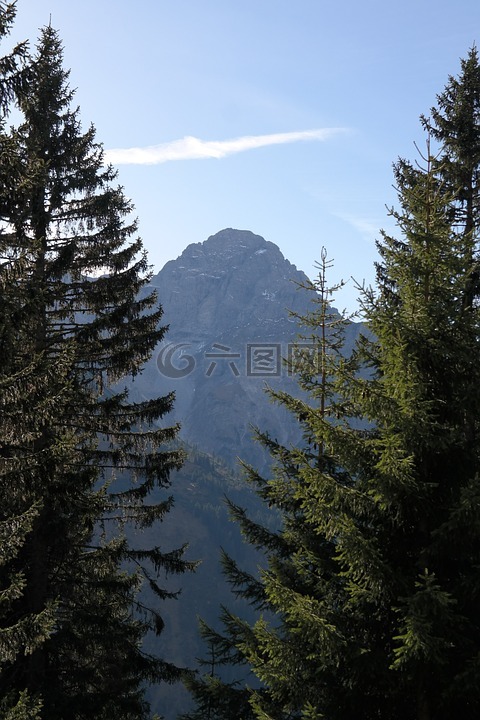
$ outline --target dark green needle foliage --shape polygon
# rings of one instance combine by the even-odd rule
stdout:
[[[428,117],[422,117],[422,123],[432,138],[439,144],[440,150],[435,162],[448,192],[456,197],[451,204],[452,219],[458,221],[458,227],[468,234],[477,228],[480,205],[480,120],[480,69],[477,49],[473,46],[465,59],[461,61],[461,70],[458,77],[451,76],[444,90],[437,97],[437,105],[432,108]]]
[[[239,664],[245,666],[245,662],[230,642],[202,622],[200,631],[209,651],[207,659],[199,660],[200,671],[186,673],[184,677],[184,683],[191,695],[194,702],[194,709],[190,712],[181,715],[178,720],[236,720],[240,718],[244,720],[254,720],[254,715],[249,702],[250,693],[241,681],[227,682],[223,676],[223,667]],[[229,613],[225,610],[222,618],[227,626],[229,619]]]
[[[25,256],[13,262],[5,254],[5,224],[0,226],[0,519],[0,675],[8,667],[33,654],[50,635],[54,622],[54,604],[50,601],[37,611],[17,613],[17,608],[27,592],[26,569],[19,559],[25,551],[25,545],[40,511],[40,503],[29,490],[33,473],[38,470],[43,461],[42,457],[33,451],[33,445],[40,432],[39,413],[50,414],[55,405],[55,387],[61,386],[64,373],[59,359],[56,375],[49,374],[40,357],[32,355],[18,362],[19,345],[16,331],[27,300],[18,287],[13,290],[27,264]],[[0,59],[0,192],[1,216],[13,200],[13,189],[21,174],[21,165],[18,148],[5,131],[11,100],[21,89],[29,72],[26,54],[27,48],[25,42],[15,47],[13,51]],[[19,693],[14,689],[3,691],[0,700],[0,716],[8,720],[26,720],[38,718],[41,705],[38,698],[31,697],[26,689]],[[14,3],[0,3],[0,40],[7,36],[15,16]],[[50,382],[53,389],[52,399],[46,400],[46,394]]]
[[[385,576],[382,582],[385,614],[377,647],[381,641],[385,653],[384,678],[386,700],[399,708],[399,716],[418,718],[447,718],[459,711],[464,718],[477,716],[479,699],[475,677],[479,627],[473,607],[480,546],[477,522],[470,519],[478,498],[479,443],[478,424],[480,401],[477,355],[480,328],[476,311],[465,304],[465,291],[475,250],[473,236],[452,220],[452,205],[457,199],[448,193],[428,146],[423,168],[401,161],[395,168],[401,209],[394,214],[401,233],[401,240],[385,234],[379,244],[378,292],[365,295],[365,312],[377,341],[364,344],[364,355],[369,361],[375,376],[364,389],[360,403],[365,418],[376,425],[368,440],[374,463],[368,489],[384,529],[379,549]],[[397,687],[400,695],[396,699],[392,688]]]
[[[0,671],[0,690],[5,718],[20,718],[23,711],[51,720],[68,718],[135,719],[150,717],[144,694],[145,684],[176,680],[180,672],[170,664],[141,650],[146,632],[160,633],[163,625],[159,603],[173,594],[163,588],[162,576],[194,567],[183,559],[184,548],[168,549],[146,547],[140,533],[168,513],[170,473],[181,465],[181,455],[173,448],[178,427],[164,427],[162,419],[172,407],[173,395],[133,404],[121,381],[137,374],[164,333],[157,297],[148,290],[149,268],[132,216],[132,206],[116,183],[115,171],[104,164],[102,146],[96,142],[93,126],[83,133],[63,65],[62,47],[56,30],[46,26],[30,61],[27,81],[2,89],[3,97],[16,99],[21,121],[2,136],[0,268],[3,316],[0,327],[3,360],[0,379],[2,456],[0,532],[11,539],[0,559],[0,637],[5,640]],[[147,606],[139,591],[142,580],[156,600]]]

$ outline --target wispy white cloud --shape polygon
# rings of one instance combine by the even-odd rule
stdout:
[[[379,237],[379,229],[382,225],[381,221],[377,222],[373,220],[364,217],[351,215],[346,213],[334,212],[334,215],[350,225],[362,235],[365,239],[374,240]]]
[[[107,162],[114,164],[159,164],[171,161],[191,159],[222,158],[229,155],[271,145],[277,145],[302,141],[324,141],[347,130],[343,128],[322,128],[313,130],[252,136],[245,136],[228,140],[214,141],[205,141],[192,136],[188,136],[182,139],[153,146],[122,149],[111,149],[105,151],[105,158]]]

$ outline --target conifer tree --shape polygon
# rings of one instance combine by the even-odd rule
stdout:
[[[471,720],[480,712],[480,624],[478,616],[480,537],[478,508],[480,499],[480,368],[478,362],[480,323],[474,294],[466,303],[466,292],[478,250],[474,185],[466,194],[458,178],[475,176],[470,164],[462,176],[462,155],[456,156],[455,174],[449,164],[449,144],[438,134],[440,146],[433,157],[430,147],[416,165],[401,159],[394,167],[399,209],[392,210],[399,236],[381,233],[376,288],[362,291],[362,309],[368,331],[347,362],[334,353],[335,362],[320,363],[306,386],[300,367],[299,383],[308,391],[310,402],[277,393],[277,399],[294,413],[306,434],[303,448],[284,448],[264,434],[261,439],[276,460],[272,478],[267,481],[248,471],[263,500],[281,511],[282,523],[276,534],[254,524],[239,507],[232,510],[249,542],[264,550],[268,562],[257,587],[233,565],[229,575],[248,599],[261,602],[267,613],[251,626],[234,617],[224,619],[223,641],[248,662],[264,687],[249,694],[255,717],[262,720],[295,718],[447,720],[455,715]],[[323,315],[311,317],[322,338]],[[320,341],[319,359],[329,357]],[[464,92],[461,78],[458,97]],[[465,144],[464,157],[471,160]]]
[[[345,371],[345,360],[342,354],[346,320],[331,308],[332,297],[342,284],[330,287],[326,276],[331,264],[323,250],[317,280],[302,287],[312,296],[312,312],[307,316],[294,316],[304,329],[289,361],[290,370],[296,374],[301,394],[295,397],[284,392],[270,392],[273,400],[288,409],[301,427],[304,441],[302,447],[286,448],[262,432],[258,438],[269,450],[274,461],[273,477],[265,482],[252,468],[248,468],[249,480],[257,486],[260,498],[281,512],[282,523],[280,531],[266,540],[264,531],[249,520],[240,508],[231,506],[232,513],[249,542],[265,549],[268,563],[261,576],[264,612],[249,632],[241,629],[236,642],[262,684],[262,689],[252,693],[250,700],[256,717],[291,718],[301,709],[311,718],[314,707],[326,709],[340,701],[342,681],[334,672],[343,644],[343,635],[353,630],[353,620],[340,617],[344,590],[335,566],[336,540],[344,506],[349,502],[353,481],[342,465],[339,436],[346,447],[348,430],[345,424],[346,399],[338,393],[338,376]],[[231,580],[237,585],[242,579],[234,565],[230,564]],[[331,698],[325,696],[322,686],[331,688]]]
[[[28,61],[28,44],[26,41],[16,44],[12,51],[0,58],[0,116],[3,123],[5,117],[9,112],[11,105],[19,91],[24,87],[28,81],[30,68]],[[16,2],[6,2],[0,1],[0,41],[4,39],[10,32],[14,22],[16,13]]]
[[[429,117],[422,116],[422,122],[432,139],[438,143],[441,149],[438,156],[434,158],[438,173],[442,177],[445,189],[454,200],[451,204],[451,212],[452,222],[463,232],[478,238],[480,218],[480,67],[477,48],[473,46],[465,59],[461,59],[461,67],[458,77],[450,76],[445,88],[437,97],[437,105],[431,108]],[[464,302],[467,307],[477,301],[480,291],[480,269],[477,249],[472,247],[471,271],[466,281],[464,296]]]
[[[179,716],[179,720],[236,720],[240,718],[244,720],[254,720],[254,715],[249,701],[250,693],[243,681],[227,682],[222,676],[222,668],[227,666],[240,664],[245,666],[245,660],[236,650],[230,638],[225,638],[201,621],[200,630],[201,634],[209,649],[209,656],[203,660],[198,658],[199,668],[206,668],[205,672],[191,671],[186,672],[183,679],[185,686],[190,693],[194,704],[194,709]],[[228,612],[224,610],[223,621],[228,625],[229,617]]]
[[[115,182],[115,171],[104,165],[102,148],[96,141],[93,127],[82,133],[78,110],[71,110],[73,94],[68,87],[68,73],[63,69],[62,46],[54,28],[43,29],[27,84],[16,91],[23,120],[9,135],[17,169],[2,197],[2,253],[7,264],[20,270],[9,290],[10,304],[21,309],[7,341],[4,350],[12,355],[12,373],[19,383],[29,371],[40,394],[30,435],[18,426],[12,442],[15,460],[19,444],[25,457],[33,458],[27,478],[29,506],[19,510],[7,491],[6,520],[18,517],[19,554],[11,554],[11,577],[21,578],[23,592],[13,597],[10,613],[21,621],[54,613],[54,631],[27,656],[13,655],[0,672],[2,695],[17,696],[27,706],[30,701],[41,703],[44,718],[147,718],[144,684],[175,680],[180,672],[169,663],[145,653],[140,645],[147,631],[161,632],[164,623],[158,609],[146,606],[138,591],[142,579],[159,600],[172,596],[160,583],[161,572],[178,573],[194,566],[183,559],[183,547],[165,552],[158,548],[135,547],[124,529],[128,524],[138,531],[162,519],[172,503],[170,497],[147,503],[152,490],[169,488],[170,472],[181,465],[181,456],[173,446],[178,427],[161,427],[161,421],[172,406],[173,396],[137,403],[129,402],[127,390],[117,389],[122,379],[136,375],[165,331],[159,324],[161,313],[156,296],[148,291],[149,270],[129,202]],[[17,417],[24,410],[12,400]]]
[[[49,601],[41,609],[18,613],[18,606],[26,602],[26,595],[29,591],[24,555],[30,535],[41,508],[41,499],[31,488],[35,477],[52,458],[49,453],[35,452],[34,445],[41,433],[42,419],[55,413],[58,407],[57,392],[62,392],[65,381],[65,366],[60,362],[55,363],[55,372],[48,372],[39,358],[24,358],[24,363],[18,364],[15,359],[20,353],[16,341],[16,325],[22,314],[17,295],[12,303],[11,287],[15,282],[15,275],[5,262],[0,269],[0,297],[2,312],[0,323],[0,356],[3,360],[0,375],[1,438],[0,445],[0,678],[9,673],[11,667],[21,664],[42,646],[52,633],[55,620],[55,604]],[[0,708],[6,717],[30,718],[34,716],[34,708],[39,708],[38,700],[30,700],[26,687],[6,689],[0,679],[2,688]]]
[[[364,357],[369,359],[376,376],[362,391],[361,405],[363,417],[376,426],[369,439],[373,464],[368,488],[386,532],[381,538],[379,558],[384,597],[383,644],[386,689],[390,692],[396,680],[400,695],[385,694],[401,714],[422,720],[450,717],[455,711],[470,719],[479,712],[476,660],[479,625],[472,603],[479,546],[478,524],[467,519],[478,499],[479,444],[478,439],[479,380],[475,357],[480,328],[477,312],[463,303],[474,247],[472,236],[451,217],[456,196],[450,195],[427,146],[424,171],[401,160],[395,168],[401,209],[394,214],[403,237],[399,240],[384,234],[379,246],[378,291],[365,297],[366,316],[377,340],[363,345]]]
[[[456,196],[452,208],[460,226],[468,234],[478,227],[478,219],[480,204],[480,68],[477,50],[475,46],[470,49],[466,59],[461,60],[461,69],[458,77],[451,76],[444,90],[437,97],[437,105],[431,108],[429,117],[422,116],[422,122],[431,137],[439,143],[441,151],[436,159],[438,169],[451,196]]]
[[[32,444],[40,431],[39,415],[52,412],[55,405],[55,387],[60,387],[65,374],[62,363],[58,361],[55,373],[48,373],[39,356],[24,356],[22,363],[17,360],[22,351],[17,332],[17,325],[24,315],[27,299],[15,285],[29,263],[25,257],[15,259],[11,257],[5,237],[5,224],[0,222],[0,233],[0,464],[0,676],[9,665],[20,661],[41,646],[51,633],[54,622],[54,606],[47,603],[39,612],[17,615],[15,607],[27,592],[24,568],[18,567],[18,557],[22,552],[40,507],[28,489],[29,480],[41,462],[40,454],[32,452]],[[9,54],[0,58],[0,217],[10,213],[15,204],[14,189],[18,182],[28,182],[28,178],[22,175],[19,148],[5,131],[5,124],[14,98],[25,85],[31,69],[28,63],[26,43],[21,43]],[[26,686],[9,691],[2,691],[0,699],[0,715],[7,720],[27,720],[39,718],[41,702],[29,696]],[[0,40],[9,33],[15,16],[15,3],[0,3]],[[45,398],[51,388],[52,394],[49,401]]]

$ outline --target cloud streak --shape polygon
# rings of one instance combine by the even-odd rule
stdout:
[[[111,149],[105,151],[105,158],[108,163],[116,164],[154,165],[178,160],[207,159],[211,158],[220,159],[230,155],[267,146],[278,145],[303,141],[326,141],[334,136],[345,132],[346,128],[322,128],[312,130],[252,136],[245,136],[228,140],[214,141],[206,141],[190,136],[167,143],[146,147],[141,147],[122,149]]]

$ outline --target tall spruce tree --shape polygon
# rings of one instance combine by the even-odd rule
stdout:
[[[399,235],[381,234],[376,289],[363,291],[362,308],[369,333],[359,343],[350,361],[330,362],[325,376],[321,362],[308,388],[310,404],[286,395],[276,398],[293,412],[306,432],[304,448],[283,448],[263,434],[261,438],[276,460],[273,478],[266,481],[249,471],[261,497],[281,511],[283,521],[278,533],[270,533],[250,521],[239,507],[232,509],[248,541],[266,551],[267,563],[258,588],[233,565],[229,575],[249,599],[265,600],[265,607],[276,614],[250,626],[233,617],[225,618],[223,641],[237,651],[263,683],[262,690],[250,693],[250,703],[257,719],[290,718],[446,720],[456,715],[473,720],[480,712],[480,622],[478,616],[480,541],[479,507],[480,497],[480,370],[478,362],[480,323],[475,295],[465,301],[477,252],[477,218],[473,191],[466,194],[458,178],[475,176],[471,164],[462,176],[462,157],[471,162],[467,144],[455,158],[455,174],[447,161],[453,157],[449,141],[465,127],[460,123],[445,137],[435,136],[440,145],[433,158],[428,140],[425,156],[415,165],[401,159],[394,167],[399,209],[392,211]],[[456,89],[461,99],[467,78],[463,74]],[[311,316],[322,338],[323,317]]]
[[[161,632],[163,621],[158,608],[146,606],[138,592],[142,578],[159,601],[173,594],[162,587],[161,573],[179,573],[194,566],[183,559],[183,547],[166,552],[158,548],[135,548],[124,529],[128,524],[139,531],[162,519],[172,503],[170,497],[148,503],[151,491],[170,487],[170,472],[181,465],[181,456],[173,446],[178,427],[161,427],[159,423],[172,406],[173,396],[137,403],[129,402],[127,390],[117,390],[122,379],[136,374],[165,332],[159,325],[161,313],[156,296],[148,291],[148,264],[131,217],[132,205],[114,184],[116,173],[104,165],[102,148],[95,140],[94,128],[81,132],[78,110],[71,110],[72,98],[58,34],[51,26],[43,29],[28,82],[16,92],[23,120],[9,135],[17,170],[2,197],[2,252],[5,264],[19,271],[9,289],[10,306],[20,309],[3,350],[12,356],[12,376],[20,382],[28,371],[40,393],[30,434],[17,427],[11,446],[34,460],[24,478],[29,505],[20,512],[6,485],[4,519],[18,518],[19,553],[11,554],[9,572],[21,578],[22,592],[11,598],[8,622],[14,617],[18,623],[54,612],[53,631],[27,655],[14,655],[3,665],[0,680],[1,695],[42,702],[44,718],[145,718],[149,713],[143,685],[177,679],[179,671],[165,660],[146,654],[140,646],[147,631]],[[23,410],[10,395],[17,415]]]
[[[39,648],[52,633],[55,621],[55,606],[50,601],[37,611],[18,614],[17,606],[25,601],[25,596],[28,591],[25,568],[20,559],[28,543],[27,539],[40,512],[40,500],[30,490],[33,476],[39,472],[45,458],[33,451],[32,446],[41,433],[41,423],[39,418],[56,411],[56,393],[65,377],[60,363],[56,363],[56,373],[47,373],[39,357],[26,359],[24,366],[13,368],[12,355],[16,350],[16,322],[19,318],[18,296],[13,304],[10,290],[15,278],[11,269],[3,262],[0,272],[0,298],[2,313],[0,324],[0,355],[2,362],[0,373],[1,436],[0,445],[0,675],[14,665],[21,664]],[[39,699],[31,697],[26,687],[21,689],[5,689],[0,699],[0,717],[22,720],[37,717],[40,706]]]
[[[47,604],[38,612],[16,614],[16,604],[27,593],[24,568],[19,567],[18,560],[39,511],[39,504],[27,489],[30,479],[42,460],[39,454],[32,451],[32,445],[40,431],[39,416],[54,411],[56,392],[65,376],[63,364],[59,360],[54,373],[49,373],[39,356],[23,356],[23,362],[17,362],[21,344],[17,335],[17,324],[24,315],[27,300],[15,285],[28,264],[27,258],[12,259],[5,241],[5,222],[0,223],[0,522],[0,674],[10,665],[20,661],[40,647],[52,632],[55,619],[53,604]],[[22,172],[19,148],[5,130],[6,121],[14,98],[25,86],[31,70],[28,60],[26,43],[20,43],[7,55],[0,58],[0,216],[3,220],[5,213],[14,206],[14,187],[20,182],[29,182]],[[0,716],[6,720],[27,720],[39,718],[41,703],[38,698],[31,697],[26,688],[4,692],[0,698]],[[0,40],[9,34],[15,16],[15,3],[0,3]],[[45,394],[51,391],[50,400]]]
[[[25,41],[17,44],[12,51],[0,58],[0,115],[3,124],[5,116],[8,115],[11,105],[19,91],[25,86],[28,81],[30,66],[27,61],[28,57],[28,43]],[[6,2],[0,1],[0,42],[9,35],[15,19],[16,11],[16,2]]]
[[[279,532],[271,535],[266,544],[264,530],[248,519],[242,509],[231,505],[232,516],[239,522],[243,535],[257,547],[266,549],[267,566],[261,575],[262,590],[256,588],[257,600],[263,612],[253,627],[246,632],[245,625],[233,626],[237,644],[263,686],[249,695],[255,717],[290,719],[302,711],[306,717],[317,718],[315,711],[320,709],[328,716],[328,710],[342,702],[344,678],[337,675],[338,660],[343,651],[344,637],[355,633],[354,619],[341,611],[342,604],[346,604],[344,586],[335,562],[339,532],[344,520],[345,506],[352,502],[353,484],[352,475],[343,468],[342,455],[347,450],[349,434],[346,418],[347,399],[339,392],[338,378],[346,372],[343,350],[346,319],[330,306],[341,285],[330,286],[327,277],[331,265],[323,249],[317,280],[302,287],[312,295],[312,312],[307,316],[294,316],[304,329],[289,360],[290,371],[295,373],[301,393],[295,397],[284,392],[270,392],[272,399],[289,410],[302,429],[303,443],[300,447],[286,448],[263,432],[258,435],[260,442],[269,449],[274,462],[272,479],[261,479],[253,468],[248,468],[248,480],[257,486],[260,497],[270,506],[280,511],[282,522]],[[236,587],[243,578],[230,560],[230,578]],[[256,587],[250,582],[246,582],[247,597]],[[360,498],[353,496],[360,512]],[[345,667],[349,664],[345,654]]]
[[[458,77],[451,76],[444,90],[437,97],[437,105],[432,108],[428,117],[422,117],[422,123],[432,138],[440,144],[441,150],[436,160],[439,171],[450,194],[455,196],[455,200],[452,204],[453,217],[458,219],[459,226],[468,234],[478,228],[478,217],[480,208],[480,69],[477,49],[473,46],[465,59],[461,61],[461,69]]]
[[[401,240],[385,235],[379,244],[378,293],[365,296],[365,310],[375,341],[363,344],[364,357],[370,360],[375,375],[360,400],[363,417],[376,425],[369,440],[373,463],[369,489],[388,535],[382,537],[379,548],[384,574],[384,618],[382,623],[385,688],[390,692],[396,680],[400,696],[385,695],[404,716],[424,720],[450,717],[456,711],[466,718],[474,718],[479,708],[477,651],[480,628],[472,600],[478,590],[476,578],[480,536],[478,523],[470,521],[480,493],[478,420],[480,403],[478,369],[475,359],[480,329],[477,311],[465,304],[465,286],[470,274],[474,244],[472,235],[451,218],[456,196],[446,194],[444,180],[427,148],[425,171],[401,160],[395,169],[401,209],[394,214],[402,234]]]

